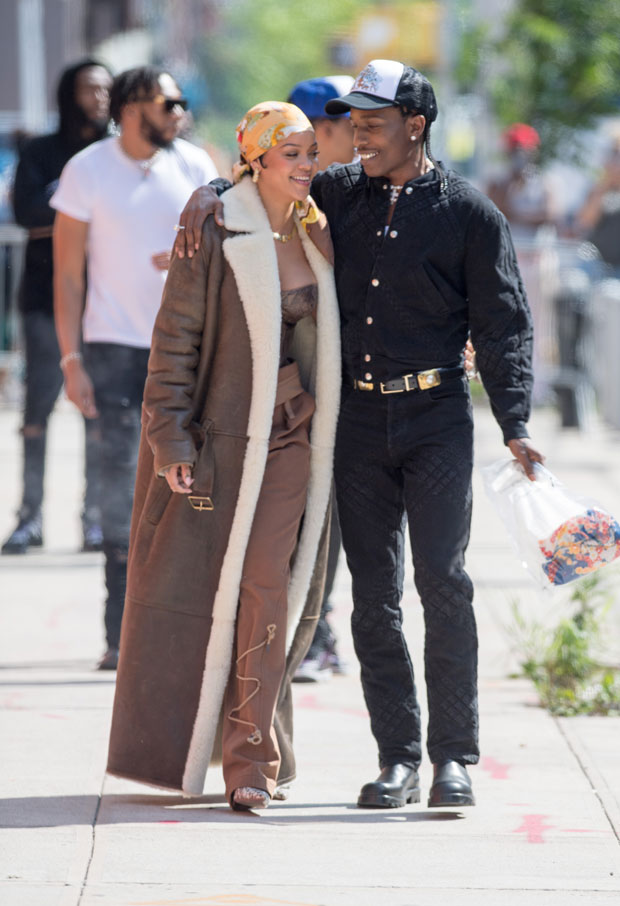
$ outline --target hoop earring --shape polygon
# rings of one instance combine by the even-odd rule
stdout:
[[[253,169],[252,178],[252,180],[254,184],[258,183],[260,174],[258,169]]]

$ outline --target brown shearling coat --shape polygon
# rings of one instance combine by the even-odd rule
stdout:
[[[201,795],[208,764],[213,757],[218,718],[230,670],[241,570],[266,461],[278,372],[281,323],[281,302],[276,255],[270,226],[255,185],[247,177],[223,196],[225,228],[218,228],[212,217],[206,221],[201,248],[192,259],[173,259],[155,326],[143,407],[143,425],[133,511],[126,600],[107,770],[113,774],[192,795]],[[304,387],[315,396],[316,408],[311,427],[311,470],[305,511],[291,573],[288,598],[287,669],[275,722],[283,758],[279,783],[294,777],[290,679],[312,639],[323,587],[324,553],[340,380],[339,317],[331,267],[297,222],[304,249],[320,288],[316,322],[308,317],[296,326],[293,354],[300,366]],[[193,464],[192,502],[185,496],[172,494],[160,471],[176,461]]]

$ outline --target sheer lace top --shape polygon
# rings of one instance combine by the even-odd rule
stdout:
[[[287,364],[289,351],[295,325],[302,319],[315,311],[318,300],[318,291],[317,284],[310,284],[305,286],[281,292],[282,312],[282,327],[280,349],[280,367]]]

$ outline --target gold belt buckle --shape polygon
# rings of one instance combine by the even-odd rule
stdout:
[[[386,385],[383,383],[380,384],[381,393],[385,395],[401,393],[414,389],[410,386],[409,381],[413,378],[413,374],[402,375],[401,378],[405,384],[404,388],[392,390],[385,389]]]
[[[430,370],[419,372],[416,377],[417,377],[418,386],[420,390],[425,390],[437,386],[441,383],[441,376],[438,369],[430,369]]]
[[[374,382],[367,382],[359,380],[356,380],[355,384],[357,389],[366,391],[370,391],[374,389]]]
[[[212,511],[214,507],[211,497],[189,496],[188,499],[192,508],[198,511]]]

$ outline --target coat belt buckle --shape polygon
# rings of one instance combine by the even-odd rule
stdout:
[[[366,391],[372,391],[374,388],[374,382],[368,382],[359,380],[355,380],[355,385],[356,389]]]
[[[200,511],[212,511],[214,507],[211,497],[189,496],[188,500],[193,509]]]
[[[426,390],[441,384],[441,376],[438,369],[428,369],[430,370],[420,372],[416,375],[418,386],[420,390]]]

